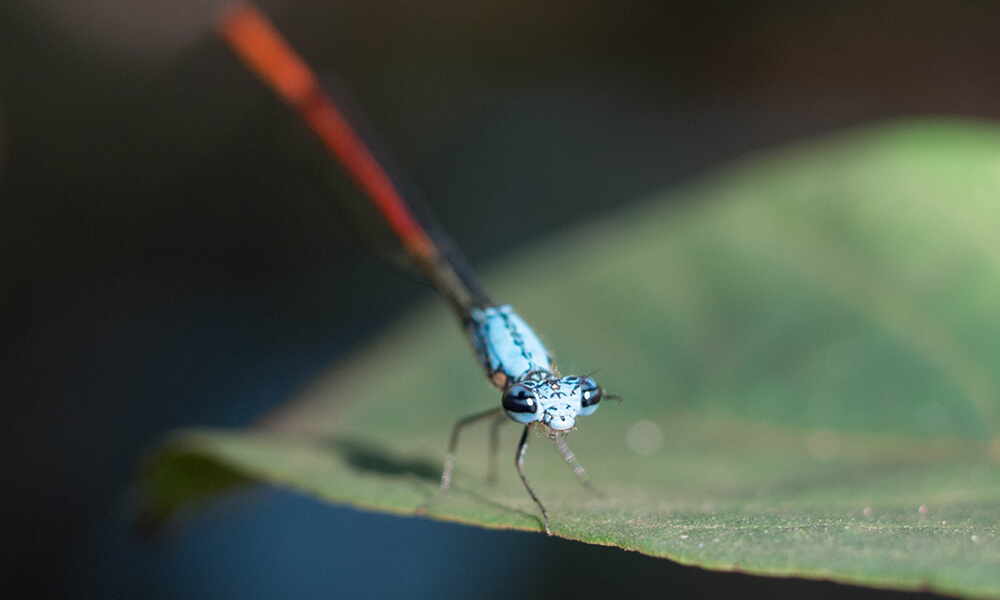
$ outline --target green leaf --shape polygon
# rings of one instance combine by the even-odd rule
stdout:
[[[600,370],[601,385],[627,399],[621,406],[609,401],[567,439],[601,493],[586,494],[544,436],[531,439],[525,471],[548,508],[556,536],[619,547],[707,568],[979,596],[1000,595],[1000,436],[1000,309],[1000,128],[978,122],[916,121],[830,138],[744,163],[537,247],[490,273],[488,287],[525,317],[546,340],[564,374]],[[244,481],[261,481],[362,508],[410,515],[435,493],[449,428],[458,417],[498,405],[499,397],[479,371],[462,333],[442,301],[418,311],[252,430],[204,430],[179,432],[153,456],[146,472],[148,518],[162,522],[183,504]],[[452,496],[429,509],[429,517],[491,527],[541,531],[537,511],[511,465],[519,427],[510,424],[502,433],[503,458],[498,485],[487,487],[487,425],[463,433]]]

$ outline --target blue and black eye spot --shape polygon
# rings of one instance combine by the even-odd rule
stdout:
[[[581,399],[581,407],[585,408],[596,407],[602,399],[603,391],[591,377],[585,377],[580,385]]]
[[[511,413],[524,414],[533,414],[537,412],[538,406],[537,400],[533,390],[522,384],[515,384],[508,389],[504,394],[502,400],[502,405],[505,410]]]

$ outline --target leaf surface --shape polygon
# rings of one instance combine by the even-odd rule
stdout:
[[[620,406],[608,401],[567,439],[601,494],[586,494],[544,436],[531,439],[525,470],[550,512],[554,534],[590,543],[616,546],[701,567],[977,596],[1000,596],[1000,378],[1000,128],[967,121],[910,121],[824,139],[744,162],[533,248],[489,273],[488,288],[518,311],[542,335],[564,373],[598,373],[600,384],[627,399]],[[457,418],[498,405],[500,395],[487,384],[443,301],[417,311],[252,429],[179,431],[153,453],[144,475],[148,518],[160,523],[186,503],[245,482],[259,481],[371,510],[411,514],[436,491],[449,428]],[[519,426],[504,428],[499,484],[487,487],[487,425],[474,426],[463,434],[452,496],[428,510],[431,517],[493,528],[540,530],[539,519],[512,466]]]

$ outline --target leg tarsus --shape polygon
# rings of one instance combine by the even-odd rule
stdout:
[[[445,499],[449,491],[456,459],[456,453],[460,432],[466,426],[486,418],[502,415],[502,408],[497,408],[478,413],[462,418],[455,423],[452,429],[449,441],[448,453],[446,457],[441,479],[441,484],[437,494],[417,507],[418,514],[424,514],[429,507]]]
[[[437,493],[417,507],[417,513],[422,515],[425,514],[427,509],[436,504],[444,500],[448,494],[456,457],[454,453],[450,452],[446,457],[442,475],[441,485]]]

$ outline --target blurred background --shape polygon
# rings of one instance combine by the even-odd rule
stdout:
[[[870,597],[874,592],[829,584],[713,574],[631,554],[520,533],[501,533],[336,508],[277,490],[260,490],[221,501],[152,544],[137,538],[129,520],[130,487],[139,455],[159,434],[183,425],[241,426],[252,422],[433,292],[360,250],[303,172],[289,116],[212,35],[212,22],[223,3],[198,0],[5,0],[0,5],[0,429],[4,479],[0,489],[1,578],[21,597],[179,598],[565,596],[599,593],[653,598],[669,594]],[[874,120],[911,115],[1000,116],[1000,5],[990,2],[892,1],[870,6],[839,2],[641,2],[522,0],[459,2],[268,0],[259,3],[324,79],[348,93],[475,266],[499,260],[518,245],[605,214],[752,151]]]

